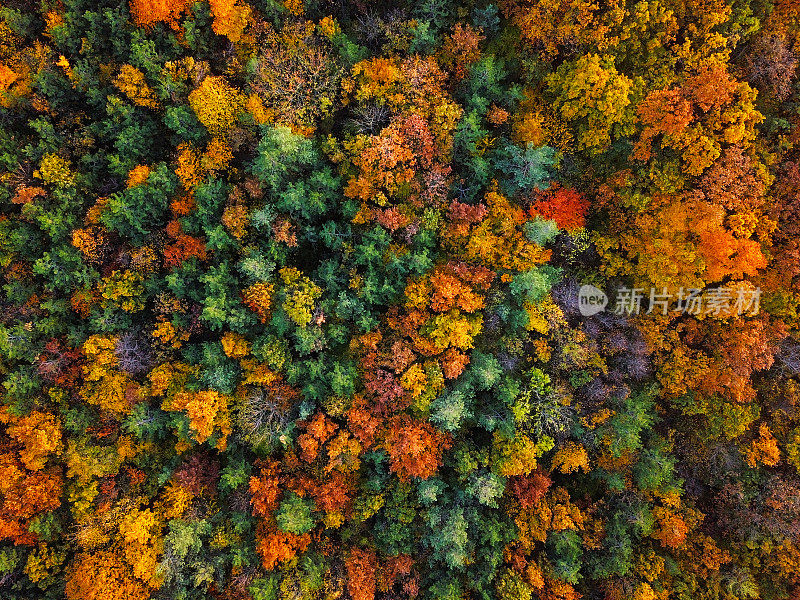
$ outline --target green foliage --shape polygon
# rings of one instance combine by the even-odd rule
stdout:
[[[284,531],[298,535],[306,533],[314,527],[315,521],[313,514],[314,508],[314,504],[310,500],[304,499],[293,493],[289,493],[281,502],[276,518],[279,527]]]
[[[498,173],[504,174],[501,184],[503,190],[506,194],[511,195],[530,192],[537,189],[543,189],[551,177],[550,170],[556,162],[556,154],[554,149],[546,146],[534,147],[531,142],[523,149],[513,144],[507,143],[504,147],[497,151],[494,163],[495,168]]]
[[[797,595],[798,339],[798,155],[797,16],[791,2],[725,1],[715,3],[453,2],[438,0],[383,5],[265,0],[192,2],[156,0],[14,2],[0,8],[0,466],[0,599],[83,600],[250,598],[257,600],[417,597],[421,600],[572,598],[783,600]],[[667,315],[644,288],[639,313],[581,314],[580,287],[591,284],[616,299],[646,272],[676,283]],[[681,310],[687,268],[739,295],[757,289],[762,301],[757,315]]]

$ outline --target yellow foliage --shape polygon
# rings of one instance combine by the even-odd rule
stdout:
[[[54,567],[59,567],[66,561],[66,552],[63,550],[58,551],[45,544],[40,543],[37,550],[29,554],[24,571],[27,576],[34,582],[40,581],[51,575],[55,575],[59,570]]]
[[[135,104],[139,106],[155,109],[159,107],[158,101],[154,92],[147,83],[143,72],[135,67],[126,64],[120,68],[120,72],[114,81],[114,85],[130,99]]]
[[[488,215],[479,224],[474,227],[466,238],[458,236],[447,241],[454,246],[466,244],[466,248],[462,251],[466,259],[482,265],[492,270],[503,269],[519,272],[528,271],[538,264],[545,262],[550,259],[550,251],[542,248],[525,237],[522,228],[528,219],[523,209],[496,192],[489,192],[486,196]]]
[[[161,509],[164,519],[168,520],[181,518],[188,508],[193,498],[192,494],[187,487],[172,480],[170,480],[164,489],[163,496],[161,503]]]
[[[512,127],[512,138],[515,142],[527,145],[529,142],[537,147],[545,144],[547,137],[544,127],[544,120],[540,111],[520,113],[514,121]]]
[[[183,187],[187,190],[191,190],[202,182],[203,176],[198,152],[187,142],[182,142],[178,147],[179,153],[177,161],[178,165],[175,172]]]
[[[527,475],[537,467],[537,458],[542,452],[529,436],[521,434],[509,440],[495,434],[493,444],[496,458],[493,462],[496,466],[499,474],[505,477]]]
[[[274,285],[262,282],[259,282],[243,290],[242,293],[245,305],[258,314],[262,322],[266,322],[270,313],[272,297],[274,290]]]
[[[214,136],[224,136],[233,128],[240,114],[244,111],[246,100],[242,93],[232,87],[221,76],[207,76],[196,89],[189,94],[188,100],[198,119],[209,131]]]
[[[74,185],[76,176],[72,173],[69,161],[55,154],[47,153],[42,159],[38,170],[34,172],[34,176],[38,177],[47,183],[61,187]]]
[[[201,165],[203,169],[207,171],[222,170],[226,168],[233,157],[231,149],[228,143],[219,138],[215,137],[207,145],[206,150],[201,159]]]
[[[483,320],[482,314],[465,314],[455,307],[446,313],[434,315],[429,321],[425,328],[424,332],[434,343],[439,350],[443,352],[449,347],[453,347],[465,350],[472,348],[474,338],[481,332]]]
[[[189,377],[196,374],[198,370],[197,367],[192,367],[184,363],[164,363],[154,368],[149,374],[150,384],[150,395],[154,397],[163,396],[171,398],[184,389]]]
[[[148,246],[143,246],[132,250],[131,254],[130,267],[143,276],[151,275],[156,272],[158,261],[158,255],[152,247]]]
[[[402,376],[400,382],[402,387],[411,394],[413,398],[419,397],[425,389],[427,382],[427,377],[422,367],[419,363],[414,363]]]
[[[119,271],[115,270],[100,282],[99,289],[103,298],[111,304],[127,312],[137,312],[144,309],[145,303],[145,293],[142,274],[132,270]]]
[[[115,446],[97,446],[86,440],[68,440],[65,456],[65,461],[67,468],[67,476],[76,479],[77,484],[71,492],[70,502],[73,506],[73,511],[84,513],[98,494],[97,483],[100,478],[117,475],[124,461],[117,452]]]
[[[102,229],[97,227],[91,227],[84,229],[75,229],[72,233],[72,245],[80,250],[85,259],[91,262],[98,262],[101,257],[105,241]]]
[[[255,94],[248,95],[248,98],[245,107],[246,111],[251,114],[256,124],[262,125],[273,121],[273,114],[265,107],[263,102],[259,96]]]
[[[131,188],[146,182],[150,172],[150,167],[143,165],[138,165],[129,171],[127,182],[127,188]]]
[[[33,471],[42,470],[51,454],[60,454],[62,447],[62,432],[60,423],[54,415],[33,410],[29,415],[22,417],[13,417],[4,406],[0,411],[0,422],[7,424],[6,433],[23,446],[19,453],[20,459],[26,468]]]
[[[0,63],[0,91],[6,91],[19,77],[17,74],[4,64]]]
[[[173,348],[174,349],[178,349],[182,346],[183,342],[187,341],[189,337],[188,333],[179,330],[169,321],[157,323],[152,335],[159,340],[165,345]]]
[[[349,432],[345,430],[341,430],[327,445],[327,450],[329,458],[329,462],[325,469],[327,473],[334,469],[346,473],[353,473],[359,470],[360,464],[359,456],[362,452],[362,447],[359,441]]]
[[[278,379],[278,375],[273,372],[266,364],[257,362],[255,359],[245,359],[240,362],[243,372],[243,376],[242,383],[246,385],[258,385],[269,386]]]
[[[154,578],[162,545],[160,538],[163,523],[160,517],[151,509],[134,509],[123,516],[119,527],[120,533],[125,542],[122,546],[126,561],[132,568],[133,574],[137,579],[150,583],[153,588],[157,586]]]
[[[83,368],[84,382],[80,390],[80,395],[87,403],[96,405],[103,409],[113,413],[127,414],[131,409],[133,404],[137,399],[138,385],[126,375],[118,370],[118,360],[115,353],[117,340],[116,336],[98,335],[91,335],[83,345],[83,351],[87,360]]]
[[[330,39],[342,32],[337,20],[330,16],[323,17],[317,25],[317,29],[318,33]]]
[[[242,336],[232,332],[226,332],[221,339],[224,353],[231,358],[242,358],[247,356],[250,352],[250,343]]]
[[[291,15],[295,16],[299,16],[303,14],[304,10],[304,4],[303,0],[283,0],[283,4],[286,9]]]
[[[146,583],[134,577],[129,566],[122,561],[123,553],[115,548],[88,553],[80,553],[75,559],[67,577],[66,592],[66,600],[148,600],[151,596],[151,590]]]
[[[165,400],[162,407],[166,410],[177,411],[185,411],[189,418],[191,427],[194,432],[193,439],[199,443],[203,443],[214,434],[218,435],[217,449],[225,450],[228,435],[231,433],[231,428],[227,397],[222,395],[215,391],[201,391],[199,392],[179,392],[174,398]]]
[[[614,128],[625,127],[629,128],[634,120],[632,111],[627,110],[630,103],[629,96],[633,82],[626,76],[616,70],[610,57],[600,57],[596,53],[580,57],[576,62],[565,63],[546,78],[550,93],[555,97],[554,107],[562,119],[572,125],[577,135],[577,147],[595,154],[606,150],[612,142],[611,134]]]
[[[566,474],[575,472],[580,469],[585,472],[589,472],[589,460],[588,453],[582,445],[570,441],[557,451],[553,458],[551,470],[557,469],[561,472]]]
[[[313,310],[316,300],[322,295],[322,290],[308,278],[303,275],[298,269],[291,267],[285,267],[280,270],[280,275],[286,287],[285,294],[285,299],[282,306],[290,319],[300,327],[306,327],[313,320]]]

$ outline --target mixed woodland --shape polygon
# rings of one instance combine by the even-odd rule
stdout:
[[[11,600],[797,600],[800,596],[800,276],[800,1],[784,0],[0,0],[0,598]],[[607,310],[584,316],[579,291],[588,284],[609,294]],[[662,302],[692,293],[717,298],[696,310]],[[641,310],[615,310],[620,290],[641,290]],[[760,300],[744,312],[731,301],[744,296]]]

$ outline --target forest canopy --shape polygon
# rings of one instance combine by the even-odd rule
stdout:
[[[12,600],[795,600],[800,597],[800,91],[800,2],[787,0],[0,0],[0,598]]]

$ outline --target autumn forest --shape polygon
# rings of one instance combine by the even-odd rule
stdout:
[[[800,0],[0,0],[0,600],[799,600],[800,596],[800,79]]]

